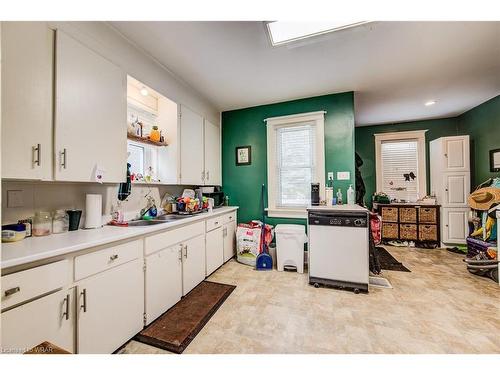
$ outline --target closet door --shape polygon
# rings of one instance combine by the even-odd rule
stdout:
[[[53,81],[53,55],[54,33],[45,22],[1,22],[1,100],[2,178],[48,180],[52,179],[52,133]]]
[[[444,199],[442,203],[443,206],[452,207],[454,206],[459,207],[467,206],[467,199],[469,194],[470,188],[470,176],[468,172],[464,173],[455,173],[445,174],[443,178],[444,192]]]
[[[120,68],[58,29],[56,36],[56,106],[55,129],[55,180],[84,182],[96,180],[96,174],[100,174],[103,182],[124,182],[126,178],[127,146],[126,131],[126,75]]]
[[[445,170],[448,171],[469,171],[470,166],[469,153],[469,136],[458,136],[456,137],[445,137],[444,142]]]
[[[203,117],[181,104],[181,119],[180,123],[181,153],[180,161],[181,167],[181,184],[190,185],[202,185],[204,182],[204,158],[203,125]]]
[[[221,169],[220,165],[221,161],[220,150],[220,131],[219,127],[206,120],[204,124],[205,134],[204,140],[205,140],[204,158],[205,164],[205,185],[221,185]]]

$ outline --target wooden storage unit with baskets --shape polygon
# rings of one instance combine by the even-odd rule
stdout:
[[[416,242],[416,246],[435,247],[440,247],[439,214],[440,205],[395,204],[379,204],[378,209],[382,217],[382,240],[385,241],[393,240],[412,241]]]

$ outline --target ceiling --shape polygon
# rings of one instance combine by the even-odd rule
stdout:
[[[113,27],[161,63],[223,111],[331,93],[354,91],[356,125],[366,125],[455,116],[476,106],[500,93],[500,22],[374,22],[354,28],[319,36],[284,46],[272,48],[263,22],[110,22]],[[435,99],[436,105],[426,107],[424,102]]]

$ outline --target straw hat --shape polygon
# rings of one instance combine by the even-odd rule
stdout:
[[[481,188],[475,191],[469,195],[468,199],[468,203],[471,208],[479,211],[488,210],[492,205],[500,203],[500,189],[492,187],[484,187],[486,188]]]

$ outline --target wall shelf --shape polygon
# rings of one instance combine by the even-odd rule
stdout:
[[[148,138],[136,136],[132,134],[127,134],[127,138],[130,140],[146,144],[153,145],[161,147],[165,147],[169,145],[165,142],[159,142],[153,141]]]

